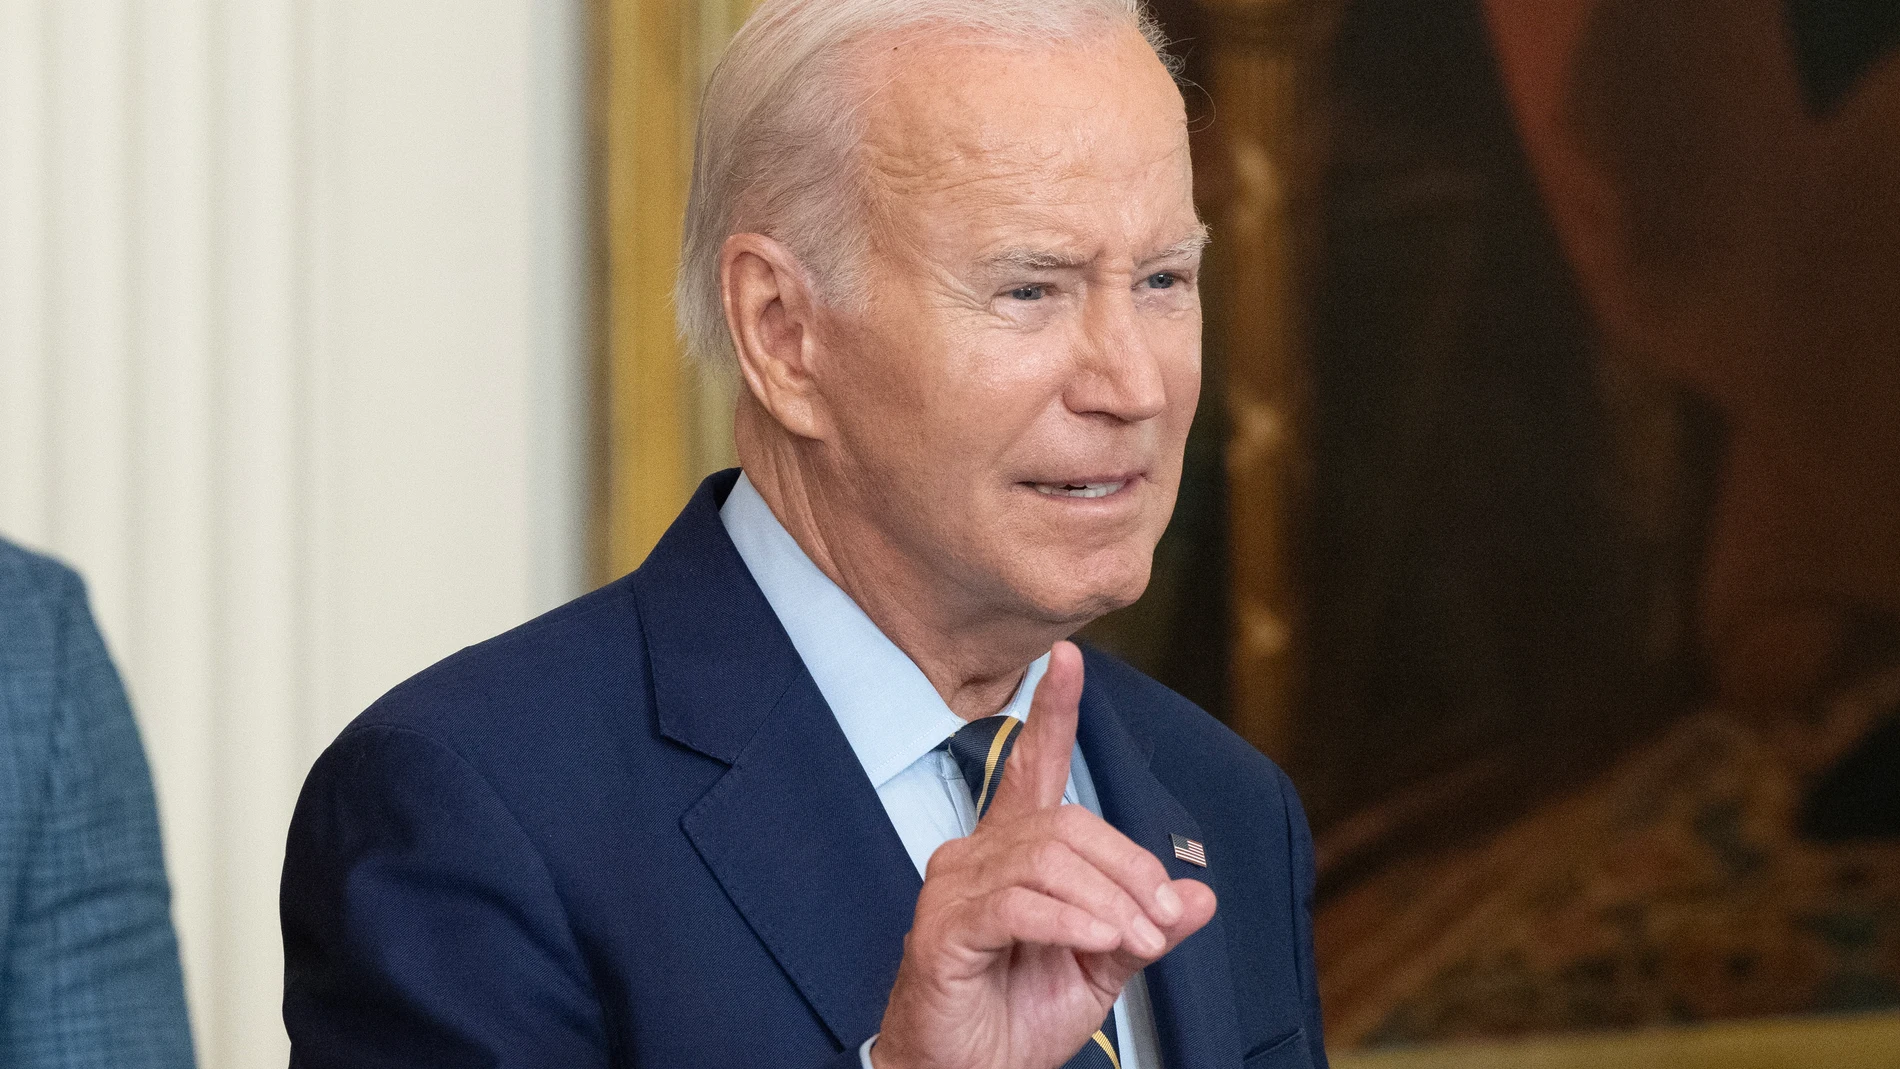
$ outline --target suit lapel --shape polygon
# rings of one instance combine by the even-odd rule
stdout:
[[[833,717],[807,676],[788,692],[726,775],[684,818],[682,826],[729,896],[841,1046],[860,1042],[878,1030],[922,884],[877,796]]]
[[[1153,748],[1135,732],[1101,687],[1085,684],[1077,735],[1106,820],[1160,859],[1172,878],[1192,877],[1211,884],[1211,867],[1219,864],[1219,843],[1208,844],[1209,870],[1193,866],[1174,856],[1170,833],[1206,842],[1197,822],[1154,776],[1147,761]],[[1241,1062],[1232,978],[1221,917],[1218,912],[1208,924],[1144,971],[1153,1005],[1163,1061],[1171,1069],[1231,1069]]]
[[[682,816],[681,827],[725,892],[841,1047],[862,1041],[878,1029],[922,883],[853,750],[725,532],[717,512],[738,474],[729,470],[708,479],[635,577],[661,730],[670,739],[726,764],[729,769]]]

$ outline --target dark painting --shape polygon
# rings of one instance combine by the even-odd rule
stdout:
[[[1255,738],[1288,768],[1307,803],[1319,850],[1317,932],[1330,1044],[1340,1049],[1900,1008],[1900,6],[1880,0],[1354,0],[1340,3],[1164,4],[1188,53],[1216,54],[1233,36],[1302,28],[1283,48],[1299,99],[1280,116],[1298,433],[1298,493],[1214,477],[1232,413],[1212,393],[1198,471],[1157,571],[1162,595],[1121,625],[1123,642],[1166,681],[1237,706],[1248,692],[1220,684],[1231,663],[1211,654],[1204,624],[1248,593],[1208,591],[1242,566],[1251,547],[1220,531],[1219,513],[1266,494],[1287,518],[1299,669],[1277,729]],[[1247,370],[1222,364],[1253,321],[1231,294],[1211,294],[1210,357],[1217,382]],[[1241,117],[1212,110],[1196,167],[1217,194]],[[1213,101],[1237,101],[1217,64],[1202,72]]]
[[[1326,75],[1332,122],[1309,300],[1315,482],[1305,559],[1311,672],[1289,761],[1312,801],[1323,863],[1318,923],[1327,1010],[1336,1040],[1348,1047],[1900,1007],[1900,646],[1900,115],[1892,6],[1723,0],[1463,4],[1368,0],[1343,7]]]

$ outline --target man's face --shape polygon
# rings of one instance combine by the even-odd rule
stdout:
[[[879,537],[934,589],[971,610],[1078,623],[1134,600],[1146,586],[1153,550],[1171,515],[1200,382],[1200,227],[1194,210],[1183,106],[1176,86],[1133,29],[1070,45],[1033,50],[922,42],[886,46],[869,62],[874,85],[864,157],[872,196],[870,252],[860,305],[825,312],[817,384],[837,435],[827,461]]]

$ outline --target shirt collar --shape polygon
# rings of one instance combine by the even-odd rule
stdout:
[[[962,727],[965,721],[953,713],[916,664],[880,630],[856,603],[809,559],[742,472],[721,510],[721,519],[740,556],[787,633],[874,787],[880,787]],[[1047,667],[1047,653],[1030,664],[1011,702],[1000,712],[1026,719],[1036,685]]]

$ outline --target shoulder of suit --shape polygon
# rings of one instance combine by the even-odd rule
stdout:
[[[576,695],[625,694],[630,674],[643,675],[645,666],[637,607],[625,577],[568,602],[502,634],[460,650],[395,686],[355,720],[351,727],[374,725],[406,727],[442,738],[459,733],[486,712],[505,719],[518,715],[542,715],[570,704]]]
[[[63,601],[82,594],[83,586],[79,576],[68,566],[49,556],[29,550],[0,537],[0,603],[10,612],[23,605]]]
[[[1128,727],[1153,742],[1157,756],[1199,767],[1211,773],[1265,778],[1276,781],[1284,777],[1277,765],[1206,710],[1131,665],[1096,647],[1084,645],[1087,684],[1105,686],[1117,708],[1134,722]]]
[[[84,602],[84,585],[77,573],[59,561],[0,538],[0,669],[49,666],[55,656],[60,628],[75,602]]]

